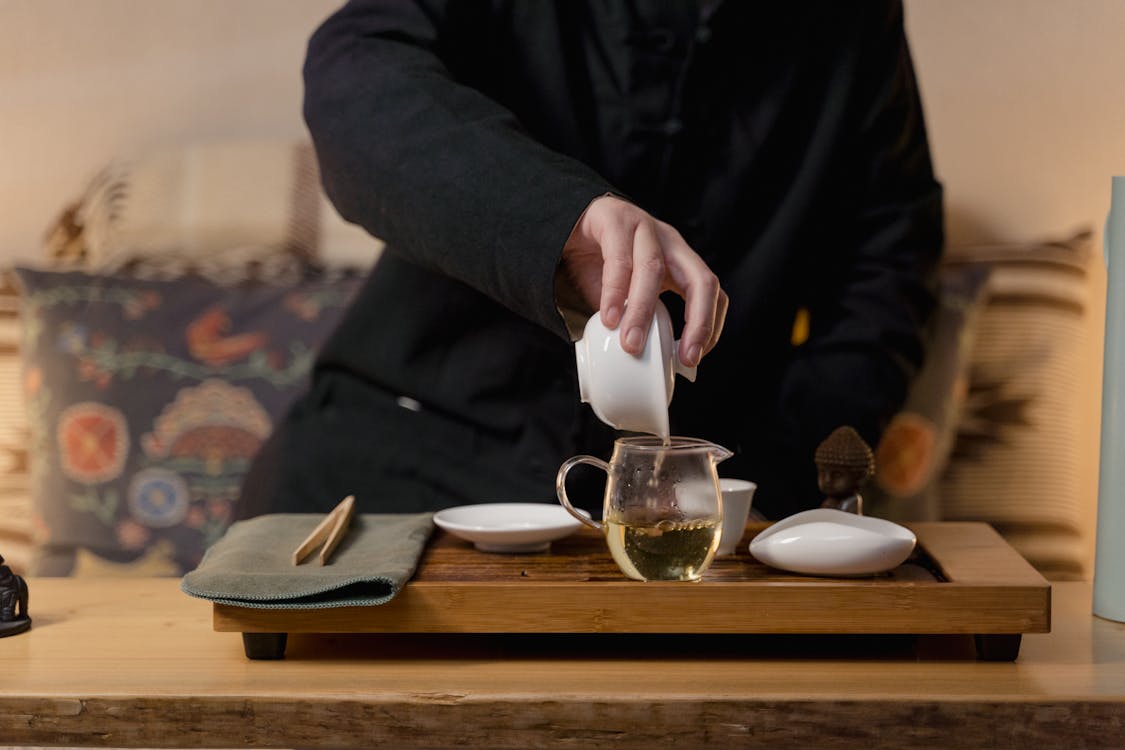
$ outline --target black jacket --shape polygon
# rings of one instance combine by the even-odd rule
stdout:
[[[812,458],[817,443],[839,424],[852,424],[874,445],[923,357],[922,330],[934,303],[934,272],[942,245],[942,192],[934,176],[899,2],[725,2],[705,19],[696,3],[597,0],[457,1],[353,0],[325,22],[308,45],[305,110],[328,194],[342,215],[386,241],[387,249],[353,308],[318,360],[314,392],[298,409],[306,421],[284,429],[319,430],[318,441],[364,440],[352,468],[302,465],[310,472],[343,474],[377,487],[375,464],[405,460],[410,448],[391,445],[407,433],[443,456],[406,472],[428,499],[413,498],[409,480],[396,484],[395,499],[371,499],[368,507],[393,510],[501,499],[554,499],[554,470],[566,456],[589,451],[608,458],[610,434],[578,400],[573,349],[553,297],[554,274],[564,242],[583,209],[595,196],[616,191],[677,228],[718,274],[731,302],[719,346],[703,360],[696,384],[678,381],[671,409],[673,433],[708,438],[737,452],[719,472],[760,482],[756,505],[775,517],[818,502]],[[425,420],[392,435],[373,410],[346,427],[312,417],[325,408],[361,413],[398,399]],[[801,306],[811,312],[810,336],[798,346],[791,342],[794,317]],[[666,295],[675,320],[682,308]],[[330,508],[340,491],[318,501]]]

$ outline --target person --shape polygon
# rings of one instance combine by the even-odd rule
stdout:
[[[578,399],[573,342],[592,313],[621,330],[626,349],[638,353],[657,298],[672,311],[683,361],[700,365],[696,383],[678,382],[669,410],[673,433],[712,440],[736,453],[719,471],[757,482],[756,509],[771,519],[820,504],[813,453],[821,440],[839,425],[851,425],[873,446],[924,356],[924,329],[935,303],[936,269],[943,243],[941,187],[933,173],[920,98],[899,1],[758,3],[621,0],[492,3],[450,0],[351,0],[326,19],[310,38],[304,69],[304,112],[327,194],[340,214],[385,241],[385,249],[335,333],[318,354],[308,392],[276,428],[247,474],[239,513],[328,510],[350,493],[364,512],[412,512],[489,501],[555,501],[555,472],[565,458],[582,452],[608,458],[615,434]],[[586,496],[589,510],[600,513],[601,478],[592,476]]]

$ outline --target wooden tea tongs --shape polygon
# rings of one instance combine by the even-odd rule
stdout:
[[[326,516],[293,553],[293,564],[298,565],[319,545],[323,544],[318,557],[320,566],[326,564],[328,560],[348,531],[354,510],[354,495],[350,495],[345,498],[332,510]]]

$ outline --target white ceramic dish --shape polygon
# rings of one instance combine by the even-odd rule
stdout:
[[[697,368],[683,365],[678,358],[678,341],[673,339],[671,319],[666,307],[657,301],[645,348],[639,356],[628,355],[620,344],[620,328],[611,330],[605,328],[597,312],[587,321],[582,338],[575,343],[575,350],[580,400],[589,404],[596,415],[605,423],[620,430],[670,436],[667,410],[672,398],[676,373],[694,382]]]
[[[916,544],[916,537],[909,529],[885,519],[859,515],[835,509],[814,509],[795,514],[770,526],[751,541],[749,551],[758,561],[779,569],[805,574],[831,576],[857,576],[877,574],[895,568],[909,557]]]
[[[552,541],[563,538],[575,532],[582,524],[559,505],[547,503],[487,503],[453,507],[436,512],[433,517],[434,523],[445,531],[473,543],[475,547],[483,551],[509,553],[522,553],[546,551]]]

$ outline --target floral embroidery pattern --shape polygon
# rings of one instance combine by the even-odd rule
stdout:
[[[334,328],[362,282],[361,277],[296,279],[286,285],[254,284],[227,287],[196,276],[162,280],[24,269],[15,271],[23,288],[22,349],[36,517],[41,521],[38,539],[50,539],[53,550],[72,550],[119,562],[141,559],[163,544],[182,574],[196,565],[207,547],[223,534],[233,519],[243,476],[275,423],[305,386],[316,350]]]
[[[161,468],[149,468],[138,472],[131,478],[128,495],[128,506],[133,517],[139,522],[149,527],[164,528],[173,526],[181,522],[187,514],[190,503],[190,494],[187,484],[178,474]]]
[[[67,477],[85,484],[94,484],[107,481],[119,476],[124,465],[129,445],[128,431],[124,415],[120,410],[95,402],[82,402],[66,408],[59,416],[57,431],[62,468]]]
[[[141,442],[146,453],[153,457],[195,457],[207,462],[221,461],[230,456],[249,458],[268,435],[272,425],[270,418],[249,389],[232,385],[221,379],[210,379],[195,387],[180,390],[172,402],[165,407],[155,421],[153,431],[142,436]],[[210,473],[219,473],[218,467]]]
[[[212,366],[224,366],[247,357],[253,352],[264,347],[268,341],[268,336],[262,332],[258,331],[227,335],[232,325],[229,314],[220,307],[216,306],[205,311],[188,325],[186,335],[188,349],[192,356]]]

